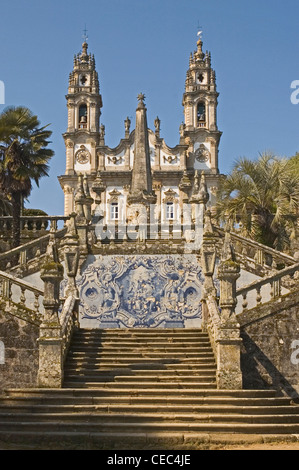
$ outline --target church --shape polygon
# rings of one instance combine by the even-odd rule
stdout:
[[[228,221],[225,227],[218,226],[214,216],[219,178],[219,149],[221,133],[217,125],[218,92],[210,52],[203,52],[203,43],[200,36],[190,57],[182,100],[185,121],[179,126],[177,146],[169,147],[161,135],[159,116],[154,121],[152,130],[147,120],[146,97],[137,91],[135,130],[128,117],[124,122],[124,133],[115,149],[105,145],[105,126],[100,122],[103,103],[95,60],[84,40],[81,52],[75,55],[66,97],[68,116],[64,138],[66,150],[65,174],[57,176],[64,195],[64,216],[26,216],[22,220],[22,245],[0,255],[0,443],[44,449],[199,449],[212,443],[227,442],[295,440],[299,434],[298,322],[299,318],[298,259],[242,236]],[[3,232],[10,220],[1,218]]]
[[[84,41],[81,53],[75,56],[73,70],[70,74],[67,98],[68,118],[67,129],[64,135],[66,150],[66,168],[65,175],[58,177],[65,196],[65,215],[69,215],[75,208],[74,196],[77,185],[77,174],[86,174],[95,204],[101,200],[106,225],[117,220],[119,224],[124,223],[134,217],[135,204],[156,205],[155,221],[160,224],[180,223],[180,210],[184,203],[189,203],[194,185],[194,176],[204,173],[212,202],[214,198],[219,174],[218,163],[218,151],[221,134],[217,126],[217,95],[215,73],[211,66],[211,54],[202,50],[203,43],[200,38],[197,43],[197,49],[190,57],[182,102],[184,109],[184,122],[180,126],[178,132],[178,143],[174,148],[169,147],[160,134],[160,121],[157,116],[153,124],[154,130],[148,129],[145,97],[141,92],[138,96],[138,103],[136,111],[136,128],[132,131],[129,117],[124,122],[124,135],[116,148],[109,148],[105,143],[105,126],[100,123],[101,109],[103,104],[94,56],[87,53],[88,45]]]

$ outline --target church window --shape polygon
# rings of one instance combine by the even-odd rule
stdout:
[[[79,108],[79,128],[87,128],[87,106],[84,104],[82,104]]]
[[[197,106],[197,119],[199,124],[204,123],[206,119],[206,112],[205,103],[201,102],[199,102]]]
[[[111,203],[111,207],[110,214],[111,220],[118,220],[119,218],[119,207],[117,202],[113,203]]]
[[[173,202],[169,202],[167,203],[166,204],[166,219],[169,220],[174,220],[174,204]]]

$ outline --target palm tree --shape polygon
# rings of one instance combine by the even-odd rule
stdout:
[[[0,116],[0,190],[11,201],[13,222],[12,223],[12,233],[13,247],[20,245],[20,218],[23,198],[28,198],[31,192],[33,180],[39,187],[39,181],[41,177],[48,176],[48,162],[54,154],[53,150],[46,148],[50,142],[48,140],[52,133],[46,126],[40,128],[40,123],[37,117],[27,107],[9,107],[4,110]]]
[[[241,158],[236,162],[230,175],[221,179],[217,200],[217,217],[220,222],[227,218],[241,224],[244,235],[264,244],[282,250],[287,247],[295,233],[297,223],[299,202],[299,182],[298,178],[291,169],[287,159],[280,159],[268,154],[263,154],[255,161],[251,161],[245,158]]]

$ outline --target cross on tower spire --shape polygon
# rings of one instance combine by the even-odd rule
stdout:
[[[85,23],[85,27],[83,31],[83,37],[82,35],[84,42],[87,42],[88,38],[86,26],[86,25]]]

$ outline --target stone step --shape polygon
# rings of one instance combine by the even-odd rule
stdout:
[[[100,382],[93,378],[90,380],[82,380],[67,378],[64,383],[64,387],[72,388],[76,387],[97,388],[100,386],[103,388],[103,394],[105,389],[106,390],[112,393],[125,394],[132,396],[142,393],[149,393],[158,394],[162,392],[167,394],[178,393],[183,395],[191,392],[194,390],[216,388],[216,381],[210,378],[205,381],[198,380],[196,383],[190,382],[169,382],[160,383],[155,381],[153,382],[145,382],[136,381],[135,383],[119,382]]]
[[[198,329],[182,328],[157,328],[153,329],[149,328],[129,328],[109,329],[81,328],[75,332],[75,335],[83,335],[106,336],[104,337],[111,336],[115,337],[118,336],[125,336],[129,335],[134,337],[145,336],[149,337],[151,336],[155,337],[176,336],[208,336],[208,333],[199,328]]]
[[[21,423],[29,426],[35,423],[40,425],[48,423],[50,424],[59,422],[60,424],[67,425],[71,422],[80,426],[88,423],[101,425],[118,424],[133,424],[133,425],[154,423],[158,424],[173,425],[182,422],[192,424],[190,425],[205,423],[227,423],[272,424],[299,424],[299,412],[297,409],[297,413],[283,414],[259,414],[227,413],[223,414],[211,413],[200,413],[156,412],[147,413],[135,412],[136,413],[128,412],[119,413],[113,412],[107,413],[98,411],[93,413],[79,412],[74,413],[65,411],[61,412],[27,413],[21,412],[17,414],[10,412],[0,412],[0,430],[3,425],[7,424],[12,426]]]
[[[100,344],[103,343],[109,343],[116,344],[114,343],[127,344],[132,344],[132,343],[153,345],[158,344],[190,344],[188,345],[197,344],[209,344],[209,336],[192,336],[188,335],[184,336],[183,335],[179,336],[172,335],[162,336],[120,336],[86,335],[73,335],[73,342],[83,342]]]
[[[229,423],[193,422],[187,422],[183,421],[177,422],[127,422],[124,423],[120,422],[113,423],[85,422],[80,423],[75,421],[65,422],[59,420],[51,422],[38,422],[33,421],[16,423],[12,422],[6,422],[0,423],[0,433],[9,434],[12,438],[15,432],[34,433],[37,435],[54,432],[57,436],[57,430],[65,438],[70,433],[89,433],[89,435],[93,433],[119,433],[125,435],[129,433],[156,433],[189,432],[201,433],[205,432],[222,433],[229,432],[251,434],[299,434],[299,423],[241,423],[233,421]]]
[[[150,378],[153,380],[165,380],[169,381],[176,380],[197,380],[200,375],[200,378],[207,377],[214,377],[217,369],[199,369],[194,373],[190,373],[190,371],[185,369],[180,371],[158,370],[143,370],[133,371],[128,369],[122,370],[116,369],[116,371],[106,370],[99,370],[92,368],[73,368],[67,367],[65,370],[65,374],[69,377],[73,376],[80,377],[85,377],[91,374],[95,377],[100,378],[104,381],[115,380],[141,380]]]
[[[141,352],[166,352],[170,353],[191,352],[195,353],[202,352],[213,352],[212,348],[208,345],[204,346],[200,345],[196,346],[192,346],[184,345],[180,346],[170,345],[157,346],[147,345],[133,345],[129,347],[118,344],[119,345],[111,346],[104,343],[98,346],[94,345],[94,343],[90,344],[72,343],[70,348],[70,352],[78,351],[82,351],[88,353],[101,352],[114,353]]]
[[[97,389],[93,389],[92,392],[75,388],[62,388],[58,389],[34,388],[28,389],[24,388],[10,389],[6,390],[4,394],[0,398],[0,402],[8,398],[14,398],[25,397],[34,399],[37,398],[48,399],[52,397],[62,397],[76,399],[83,397],[90,399],[94,399],[98,396],[102,396],[102,388],[98,387]],[[202,389],[195,393],[193,399],[202,401],[207,400],[221,399],[228,400],[262,400],[264,399],[273,401],[276,403],[290,404],[290,398],[286,397],[277,397],[275,390],[206,390]],[[174,400],[180,399],[180,397],[174,397]],[[161,399],[166,398],[162,396]]]
[[[195,396],[164,397],[142,396],[133,397],[113,396],[102,396],[95,397],[81,396],[75,398],[66,396],[58,396],[34,398],[24,397],[11,397],[5,400],[5,405],[18,406],[22,405],[30,406],[43,405],[45,404],[53,406],[75,406],[79,408],[85,406],[107,407],[110,411],[113,406],[122,407],[124,411],[129,410],[133,407],[140,408],[152,406],[155,404],[156,408],[161,407],[165,409],[171,408],[175,409],[183,407],[192,407],[196,409],[203,406],[211,408],[217,406],[225,407],[229,406],[239,408],[251,406],[262,408],[272,407],[273,409],[284,406],[285,407],[289,406],[288,400],[263,398],[246,398],[248,399],[235,398],[231,399],[218,397],[204,398],[198,398]],[[93,392],[94,391],[85,388],[79,389],[78,390]],[[215,389],[210,389],[211,393]],[[1,400],[0,405],[4,404]]]
[[[71,373],[68,370],[67,377],[68,381],[79,380],[94,381],[92,380],[110,383],[113,382],[117,382],[137,385],[142,382],[161,383],[166,383],[170,382],[174,384],[178,383],[181,384],[191,382],[198,382],[214,380],[215,378],[215,372],[209,375],[180,376],[166,375],[140,375],[136,376],[126,375],[115,375],[111,376],[96,374],[93,370],[92,375],[90,372],[84,373],[81,372],[77,373]]]
[[[92,363],[87,360],[68,359],[65,364],[65,368],[69,370],[75,367],[77,371],[81,369],[88,370],[90,369],[98,371],[110,371],[114,373],[119,370],[121,371],[126,370],[134,373],[143,370],[150,372],[157,373],[157,371],[168,373],[178,373],[186,371],[189,374],[208,369],[216,369],[216,365],[214,361],[199,361],[196,363],[188,363],[188,362],[180,364],[175,361],[174,363],[162,362],[164,363],[154,362],[156,363],[142,361],[138,363],[129,362],[120,364],[116,362],[112,363],[106,361],[104,366],[101,361],[93,362]]]
[[[154,360],[159,361],[168,360],[173,363],[175,360],[180,361],[188,361],[193,360],[195,361],[205,359],[213,360],[214,358],[213,353],[172,353],[162,352],[156,353],[151,351],[147,352],[139,353],[124,353],[126,354],[112,352],[110,353],[101,352],[90,353],[90,354],[78,351],[74,351],[69,353],[69,359],[87,359],[90,361],[97,359],[101,361],[107,361],[116,360],[123,363],[129,361],[133,360],[139,362],[145,359],[150,360]]]
[[[32,414],[47,413],[89,413],[114,413],[121,415],[124,413],[161,413],[190,414],[195,415],[200,414],[219,415],[224,416],[225,414],[258,415],[285,415],[295,414],[299,415],[299,407],[288,405],[269,405],[257,406],[251,405],[245,406],[241,406],[229,404],[224,405],[218,404],[203,405],[185,404],[168,405],[160,404],[129,404],[101,404],[55,404],[47,403],[37,404],[29,400],[28,402],[0,404],[0,413],[13,413],[18,420],[19,413],[28,413]]]

